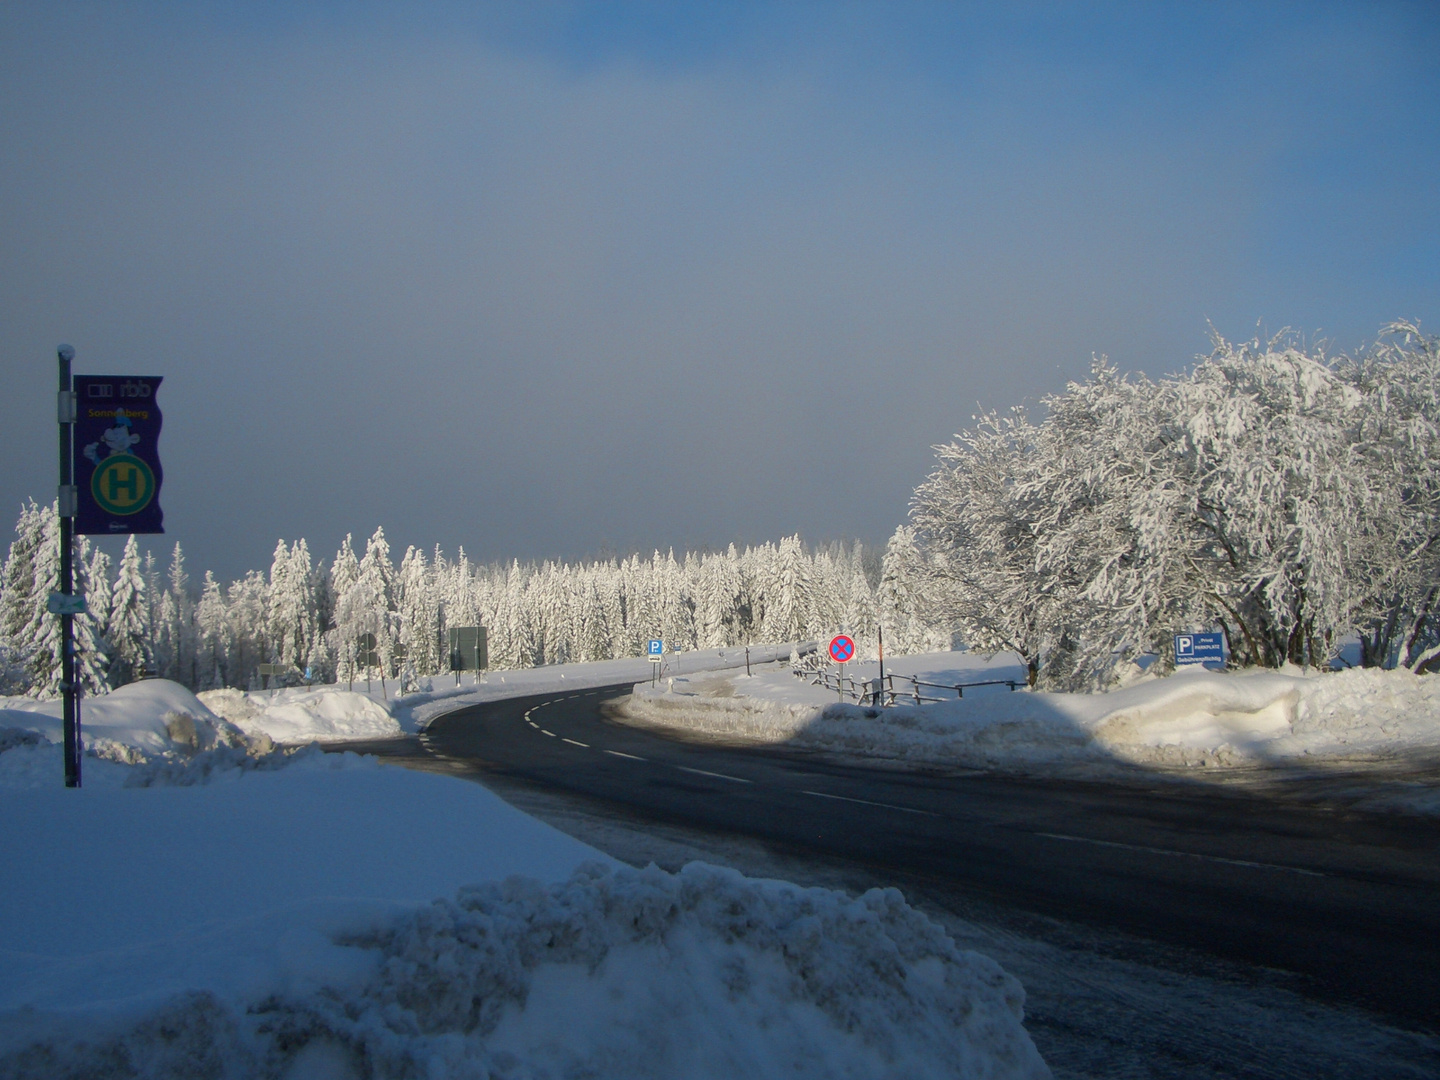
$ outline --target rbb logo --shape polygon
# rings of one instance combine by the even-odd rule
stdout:
[[[121,383],[120,396],[127,398],[149,398],[153,392],[151,386],[147,383],[130,380]]]
[[[119,516],[133,515],[144,509],[154,496],[155,488],[154,474],[146,463],[134,455],[116,454],[106,458],[97,467],[92,477],[91,490],[97,504],[107,513]]]
[[[114,388],[113,384],[105,384],[91,383],[88,387],[88,397],[98,399],[111,399],[114,395]]]

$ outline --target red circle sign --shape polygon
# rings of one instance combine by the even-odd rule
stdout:
[[[829,644],[829,656],[837,663],[845,663],[852,659],[855,653],[855,644],[852,638],[847,635],[841,634],[834,637]]]

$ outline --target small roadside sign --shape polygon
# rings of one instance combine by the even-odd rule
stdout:
[[[87,611],[85,595],[50,592],[47,598],[47,613],[61,615],[84,615]]]
[[[380,657],[377,648],[377,639],[373,633],[363,633],[357,637],[355,662],[366,669],[380,666]]]
[[[450,665],[451,670],[458,673],[464,671],[480,671],[488,669],[488,628],[483,626],[463,627],[456,626],[448,629]]]
[[[852,659],[855,653],[855,644],[852,638],[844,634],[834,636],[829,645],[829,655],[836,663],[843,664]]]
[[[1224,635],[1220,633],[1195,633],[1174,636],[1175,666],[1216,664],[1223,667],[1225,662],[1224,651]]]
[[[664,653],[664,645],[662,639],[648,639],[647,648],[649,661],[657,663],[662,662]]]

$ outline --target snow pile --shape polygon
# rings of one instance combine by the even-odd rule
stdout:
[[[653,673],[663,679],[710,671],[745,668],[747,651],[743,646],[665,654],[662,662],[654,665],[646,658],[630,658],[572,664],[559,664],[515,671],[490,672],[483,680],[455,686],[444,675],[422,680],[426,687],[420,692],[396,700],[394,711],[406,731],[422,730],[429,721],[447,712],[481,702],[552,691],[584,689],[650,679]],[[751,667],[787,660],[796,651],[812,651],[815,642],[753,645],[748,649]]]
[[[437,902],[360,945],[380,948],[380,972],[353,998],[274,1004],[287,1022],[341,1044],[382,1075],[442,1075],[670,1077],[803,1076],[825,1077],[1049,1075],[1022,1026],[1024,991],[990,959],[960,951],[938,926],[908,906],[896,890],[874,890],[854,900],[829,890],[750,880],[735,872],[693,863],[678,874],[585,866],[566,883],[547,888],[526,878],[462,889],[454,902]]]
[[[194,754],[225,746],[255,753],[268,753],[274,746],[262,733],[249,734],[215,713],[189,690],[175,682],[156,679],[129,684],[102,696],[81,698],[82,743],[89,755],[129,762],[143,761],[155,756]],[[54,744],[63,741],[62,703],[57,700],[43,701],[22,697],[0,698],[0,728],[33,733]]]
[[[386,708],[367,695],[333,687],[294,689],[247,693],[233,688],[201,692],[199,699],[204,705],[252,737],[266,737],[278,743],[326,742],[399,737],[403,733],[398,723]]]
[[[966,691],[965,698],[932,704],[875,709],[835,702],[833,694],[784,672],[747,678],[678,679],[657,689],[642,684],[615,714],[620,718],[754,740],[926,763],[1027,771],[1122,762],[1180,768],[1384,759],[1440,749],[1440,679],[1399,671],[1360,669],[1331,673],[1270,672],[1215,673],[1193,668],[1166,678],[1150,678],[1118,691],[1091,694],[1011,693],[1004,687]],[[923,682],[979,681],[975,668],[959,668],[948,654],[907,659]],[[1003,662],[984,674],[1005,679]]]
[[[375,683],[369,690],[324,686],[247,692],[231,689],[204,691],[197,698],[206,708],[252,738],[290,745],[395,738],[418,730],[438,715],[472,704],[546,691],[580,689],[631,682],[652,676],[652,664],[644,657],[583,663],[550,665],[531,669],[491,672],[480,678],[466,673],[457,686],[452,676],[424,677],[412,693],[398,694]],[[665,676],[746,666],[744,647],[669,653],[658,667]],[[814,648],[811,642],[750,647],[751,664],[757,666],[789,658],[794,648]]]
[[[188,755],[155,757],[129,767],[107,758],[87,760],[82,770],[84,787],[108,787],[191,786],[210,783],[251,771],[273,771],[294,766],[313,765],[316,758],[323,758],[323,752],[316,746],[287,750],[273,750],[259,756],[226,744]],[[29,789],[54,787],[63,775],[63,754],[61,746],[34,735],[35,742],[18,743],[8,752],[0,753],[0,788]]]
[[[25,741],[0,754],[0,863],[25,869],[0,890],[0,1075],[18,1078],[67,1076],[414,1077],[1048,1076],[1022,1024],[1023,991],[989,959],[962,950],[891,889],[853,898],[693,864],[677,874],[630,870],[515,810],[482,787],[453,778],[381,766],[372,758],[307,751],[270,759],[287,767],[218,766],[235,753],[219,749],[145,767],[99,760],[79,791],[61,788],[58,747]],[[50,783],[32,786],[11,760],[46,758]]]

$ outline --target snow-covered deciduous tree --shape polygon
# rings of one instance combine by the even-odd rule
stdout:
[[[1425,633],[1433,632],[1440,494],[1435,464],[1437,348],[1412,326],[1402,325],[1362,359],[1333,358],[1286,335],[1237,345],[1216,337],[1213,351],[1189,372],[1159,380],[1124,376],[1098,361],[1090,378],[1047,400],[1048,416],[1036,426],[1019,414],[990,415],[939,451],[940,467],[916,493],[913,512],[941,611],[976,649],[1015,649],[1053,686],[1099,685],[1126,659],[1151,651],[1168,663],[1168,642],[1174,633],[1214,626],[1224,629],[1237,664],[1326,664],[1345,633],[1361,632],[1367,663],[1424,664]]]
[[[1365,666],[1402,665],[1415,671],[1430,670],[1440,659],[1440,339],[1423,335],[1415,324],[1400,322],[1387,327],[1375,351],[1340,367],[1342,374],[1361,392],[1363,401],[1356,439],[1358,452],[1365,456],[1369,482],[1378,487],[1376,520],[1356,561],[1368,578],[1365,590],[1373,598],[1358,627]]]
[[[1026,662],[1033,686],[1049,656],[1063,649],[1071,634],[1060,601],[1038,568],[1036,524],[1045,507],[1036,487],[1043,466],[1036,448],[1042,432],[1019,410],[981,417],[974,428],[958,434],[955,442],[936,448],[940,465],[917,490],[911,511],[918,533],[906,538],[896,554],[887,549],[887,564],[898,559],[910,581],[909,594],[924,596],[924,608],[900,614],[954,628],[971,649],[988,653],[1013,650]],[[895,588],[881,577],[881,616],[888,626],[887,593]]]

